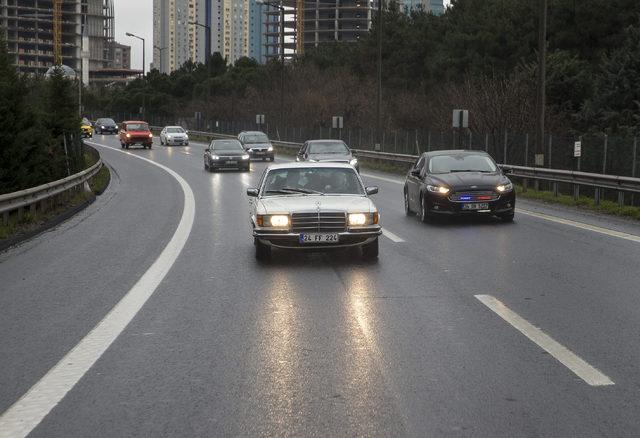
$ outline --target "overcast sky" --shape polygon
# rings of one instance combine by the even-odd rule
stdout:
[[[142,69],[142,42],[134,38],[125,36],[127,32],[135,34],[145,39],[146,51],[145,60],[147,72],[152,61],[153,53],[153,0],[114,0],[115,16],[116,41],[132,46],[132,68],[137,69]],[[449,4],[451,0],[444,0],[445,5]]]

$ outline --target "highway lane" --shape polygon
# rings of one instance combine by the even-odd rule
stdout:
[[[188,181],[196,197],[197,213],[191,237],[172,270],[140,313],[98,362],[34,432],[34,436],[111,435],[259,435],[272,434],[339,435],[565,436],[638,435],[640,424],[634,413],[638,411],[638,347],[637,264],[640,248],[637,244],[521,215],[514,225],[485,220],[424,225],[402,213],[401,184],[365,177],[382,188],[375,199],[382,212],[383,225],[406,240],[402,244],[383,238],[379,263],[364,263],[351,253],[328,255],[276,254],[271,264],[256,264],[246,219],[246,185],[255,184],[265,164],[254,162],[252,174],[229,172],[209,174],[202,171],[201,146],[188,148],[156,148],[151,151],[131,151],[171,167]],[[591,388],[473,298],[477,294],[491,294],[609,376],[617,385]],[[136,175],[144,165],[120,160],[106,150],[107,157],[119,174]],[[109,235],[128,253],[132,229],[120,228]],[[34,383],[44,366],[25,375],[13,374],[23,388]],[[29,246],[4,254],[0,269],[12,258],[31,256]],[[139,194],[165,184],[173,186],[168,176],[159,174]],[[62,317],[93,321],[66,307],[57,311]],[[9,365],[29,369],[31,356],[25,354]],[[23,319],[26,305],[14,309],[6,323]],[[33,340],[42,335],[46,322],[31,331]],[[50,349],[61,357],[68,342]],[[113,137],[95,137],[100,142],[114,146]],[[155,218],[162,202],[146,211]],[[81,256],[74,261],[87,276]],[[43,246],[41,236],[28,245]],[[31,292],[40,292],[43,285],[35,284]],[[15,401],[17,390],[5,398]]]

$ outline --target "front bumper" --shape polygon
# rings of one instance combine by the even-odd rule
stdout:
[[[380,227],[371,228],[357,229],[336,233],[340,236],[338,243],[308,244],[304,244],[300,243],[300,233],[286,232],[280,232],[272,230],[266,230],[254,228],[253,233],[254,238],[264,244],[277,248],[285,249],[324,250],[328,250],[336,248],[345,248],[359,246],[370,243],[380,236],[382,232]]]
[[[274,158],[274,151],[269,151],[267,150],[263,151],[250,149],[246,149],[246,153],[250,156],[251,159],[266,159],[266,158],[270,159]]]
[[[126,138],[123,142],[127,145],[132,145],[139,144],[143,145],[148,146],[153,144],[153,139],[148,137],[143,137],[141,138]]]
[[[229,163],[229,160],[218,160],[214,161],[212,159],[209,163],[209,166],[214,169],[226,168],[233,169],[245,169],[250,168],[250,160],[236,160],[235,159],[235,163]]]
[[[448,197],[430,193],[427,196],[427,206],[429,213],[445,215],[499,215],[511,213],[515,211],[516,197],[514,191],[500,195],[498,199],[491,201],[480,201],[458,202],[450,201]],[[484,210],[464,210],[463,205],[467,203],[488,203],[488,209]]]
[[[107,127],[103,128],[95,128],[101,132],[99,133],[109,133],[116,134],[118,131],[119,130],[115,127]]]
[[[189,144],[189,140],[187,139],[176,139],[166,138],[165,144],[169,146],[185,146]]]

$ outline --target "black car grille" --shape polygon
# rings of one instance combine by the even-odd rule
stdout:
[[[341,232],[346,230],[346,214],[343,212],[321,212],[319,213],[293,213],[291,217],[291,230],[294,232]]]
[[[449,200],[453,202],[488,202],[497,200],[500,196],[498,194],[492,191],[470,191],[466,192],[453,193],[449,196]]]

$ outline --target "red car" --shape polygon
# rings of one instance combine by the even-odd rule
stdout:
[[[145,148],[151,149],[153,141],[153,135],[150,130],[148,123],[141,121],[125,121],[120,124],[119,137],[122,149],[123,148],[129,149],[130,146],[136,144],[140,144]]]

